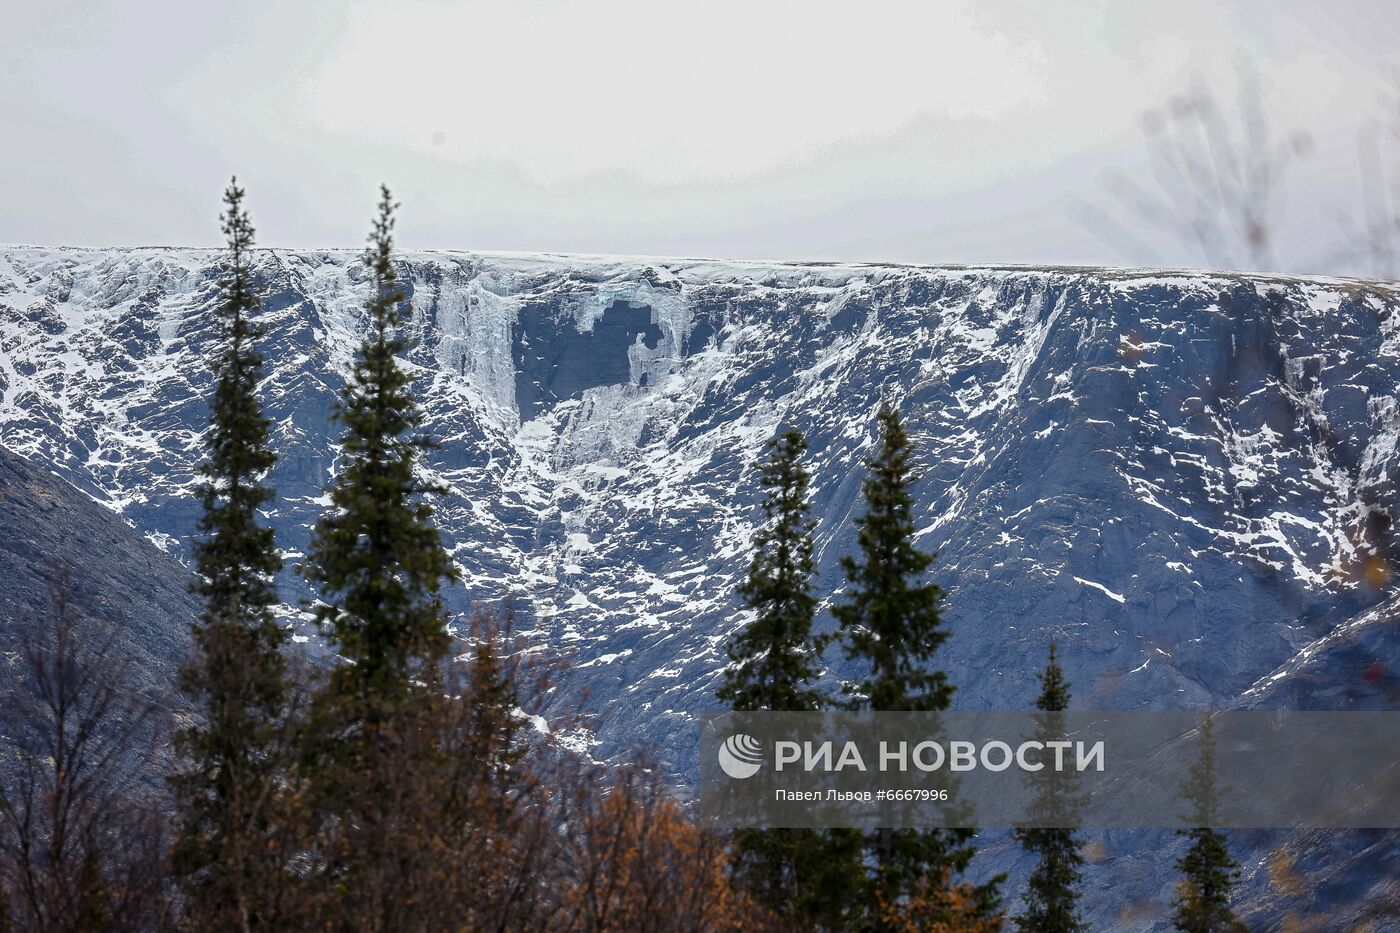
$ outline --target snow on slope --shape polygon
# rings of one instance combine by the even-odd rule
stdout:
[[[1232,699],[1380,596],[1366,569],[1387,554],[1397,431],[1396,291],[1359,282],[1087,270],[792,264],[410,252],[398,264],[414,305],[412,352],[430,430],[445,442],[428,466],[451,489],[439,515],[465,582],[454,609],[515,589],[527,599],[545,639],[576,657],[568,689],[589,691],[605,741],[675,739],[714,686],[724,638],[740,620],[733,594],[755,517],[751,464],[780,425],[803,428],[812,443],[821,589],[834,591],[858,505],[859,465],[882,397],[902,404],[919,447],[921,543],[941,552],[937,575],[950,592],[950,664],[964,705],[1021,706],[1032,691],[1029,666],[1052,634],[1060,638],[1083,701],[1106,706],[1194,706]],[[205,414],[215,252],[183,250],[54,250],[0,249],[0,443],[46,463],[167,548],[185,550],[197,515],[191,492]],[[333,464],[335,429],[326,418],[363,326],[363,271],[351,251],[262,253],[269,373],[263,391],[276,426],[279,541],[293,560],[302,553]],[[283,583],[289,601],[302,594],[290,573]]]
[[[450,488],[438,516],[465,583],[449,599],[458,614],[515,590],[534,614],[538,639],[574,658],[555,700],[595,711],[598,754],[643,740],[681,774],[693,768],[692,711],[712,706],[725,637],[744,619],[733,595],[757,512],[752,465],[775,430],[795,425],[810,439],[821,594],[840,587],[839,557],[853,549],[863,457],[881,399],[901,405],[918,448],[920,543],[941,553],[934,572],[949,593],[946,661],[963,707],[1025,708],[1049,637],[1058,639],[1078,706],[1114,708],[1284,704],[1338,708],[1391,706],[1400,684],[1385,663],[1400,647],[1393,632],[1397,445],[1400,441],[1400,290],[1356,281],[1103,270],[799,264],[445,253],[403,253],[397,266],[413,298],[412,351],[429,430],[443,441],[425,467]],[[0,248],[0,443],[45,464],[174,554],[185,557],[198,514],[192,490],[206,413],[216,252],[168,249],[95,250]],[[350,251],[261,252],[268,369],[262,393],[276,426],[278,501],[270,514],[291,563],[302,555],[334,464],[336,430],[327,417],[363,327],[364,272]],[[1161,839],[1109,833],[1086,907],[1100,925],[1151,926],[1113,919],[1126,898],[1169,899]],[[1251,891],[1268,891],[1263,856],[1246,864]],[[289,604],[307,595],[290,570],[281,583]],[[1016,871],[1013,854],[991,843],[986,859]]]

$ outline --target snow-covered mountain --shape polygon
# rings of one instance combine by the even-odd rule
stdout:
[[[726,636],[744,619],[733,595],[757,515],[753,463],[780,427],[801,428],[810,441],[821,591],[840,588],[839,556],[852,550],[864,455],[881,398],[900,404],[917,448],[920,543],[939,552],[935,575],[948,591],[946,662],[963,708],[1025,708],[1049,638],[1059,641],[1078,707],[1123,709],[1263,705],[1377,708],[1395,703],[1391,601],[1400,452],[1400,288],[1361,281],[1072,269],[799,264],[444,253],[402,253],[397,267],[413,302],[413,351],[429,431],[442,442],[426,466],[449,490],[437,513],[464,580],[451,599],[456,611],[514,590],[533,613],[539,640],[572,655],[558,695],[561,708],[586,692],[601,755],[640,740],[656,745],[677,771],[691,770],[695,735],[688,713],[711,707]],[[206,416],[217,252],[0,248],[0,443],[55,470],[172,554],[185,555],[198,514],[191,490]],[[281,457],[274,474],[278,539],[294,563],[320,510],[338,433],[327,416],[363,327],[364,273],[353,251],[260,253],[267,325],[265,401]],[[283,590],[293,603],[305,593],[289,572]],[[1168,871],[1133,890],[1169,888]]]

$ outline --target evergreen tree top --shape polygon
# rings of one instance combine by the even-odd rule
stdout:
[[[816,650],[811,630],[818,602],[810,590],[813,571],[812,523],[807,495],[810,478],[800,459],[808,447],[800,431],[790,430],[767,443],[768,456],[759,466],[759,482],[765,493],[762,504],[765,519],[751,539],[753,551],[748,576],[738,589],[755,616],[731,641],[727,650],[731,663],[717,697],[729,701],[735,710],[811,710],[820,707],[820,696],[809,684],[817,677]]]
[[[246,191],[237,185],[237,179],[233,177],[223,196],[225,211],[221,216],[221,229],[225,236],[230,261],[226,276],[222,282],[224,307],[230,312],[239,313],[256,309],[259,303],[251,288],[250,270],[245,257],[254,247],[255,231],[242,204]]]
[[[200,528],[205,537],[194,546],[201,579],[195,589],[206,598],[206,619],[251,624],[271,620],[269,608],[275,601],[269,578],[282,567],[272,529],[259,524],[257,510],[274,496],[261,480],[277,461],[269,445],[271,421],[263,415],[256,391],[264,363],[254,344],[263,331],[250,316],[261,307],[248,259],[255,233],[243,205],[244,192],[234,178],[225,192],[221,227],[227,238],[228,262],[220,283],[220,301],[215,309],[220,331],[220,348],[215,362],[216,382],[210,402],[210,425],[205,437],[207,457],[198,469],[205,480],[199,490],[203,511]]]
[[[1044,770],[1026,778],[1034,792],[1028,812],[1051,825],[1044,828],[1017,828],[1012,835],[1021,846],[1036,857],[1036,863],[1028,879],[1023,897],[1024,909],[1011,919],[1021,933],[1082,933],[1088,929],[1078,909],[1079,889],[1083,862],[1078,835],[1073,828],[1085,798],[1073,776]],[[1036,717],[1042,731],[1036,738],[1042,741],[1064,740],[1062,711],[1067,708],[1070,697],[1069,686],[1058,663],[1055,643],[1051,640],[1046,668],[1039,676],[1043,688],[1034,705],[1044,712]]]
[[[1063,671],[1058,662],[1055,642],[1051,640],[1049,647],[1049,658],[1045,670],[1038,675],[1042,688],[1041,692],[1036,701],[1036,707],[1042,711],[1057,712],[1067,710],[1070,699],[1070,685],[1064,676]]]
[[[842,558],[850,588],[847,602],[833,607],[847,659],[862,661],[869,667],[863,681],[847,689],[872,710],[940,710],[948,707],[954,689],[943,671],[930,668],[929,663],[948,635],[941,623],[942,590],[925,576],[935,557],[914,546],[913,500],[909,490],[913,482],[908,437],[898,410],[885,404],[876,415],[880,433],[875,452],[865,461],[869,474],[862,487],[867,509],[857,521],[860,555]]]
[[[404,293],[396,287],[392,261],[393,199],[384,186],[364,260],[371,274],[371,293],[367,301],[371,331],[363,341],[334,416],[344,427],[341,469],[329,491],[335,509],[317,524],[306,569],[308,579],[319,585],[326,604],[317,613],[323,622],[331,624],[343,656],[353,663],[338,670],[338,676],[366,695],[401,693],[414,679],[429,678],[446,651],[448,640],[440,584],[455,577],[455,569],[443,548],[426,495],[442,491],[419,478],[415,466],[432,441],[410,434],[421,422],[410,374],[396,356],[407,344],[393,331],[405,319]]]
[[[371,271],[376,287],[376,293],[371,300],[370,309],[377,324],[388,326],[399,323],[399,308],[404,299],[402,291],[395,288],[396,274],[392,264],[393,234],[395,223],[394,212],[399,205],[393,201],[387,185],[381,185],[381,197],[368,240],[369,244],[362,260]]]
[[[1230,856],[1226,836],[1212,826],[1218,819],[1219,798],[1222,791],[1215,780],[1215,761],[1216,747],[1213,718],[1208,715],[1200,727],[1198,739],[1198,757],[1180,788],[1193,808],[1188,818],[1194,826],[1177,833],[1190,839],[1190,847],[1175,864],[1182,875],[1173,912],[1173,926],[1185,933],[1242,933],[1247,929],[1228,905],[1239,876],[1239,864]]]
[[[1182,794],[1192,807],[1188,818],[1192,826],[1211,827],[1218,821],[1219,800],[1223,789],[1218,785],[1215,774],[1216,766],[1216,745],[1213,716],[1207,716],[1202,722],[1198,734],[1198,755],[1181,786]]]

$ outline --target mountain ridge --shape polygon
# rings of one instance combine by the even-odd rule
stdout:
[[[826,260],[772,257],[741,258],[634,253],[596,253],[561,250],[488,250],[446,247],[415,247],[395,250],[399,261],[430,257],[474,257],[503,260],[536,260],[564,265],[574,262],[604,262],[639,265],[660,263],[770,268],[787,267],[866,268],[936,272],[993,271],[1099,275],[1105,277],[1181,276],[1202,279],[1240,279],[1294,283],[1345,284],[1388,290],[1397,287],[1395,282],[1360,275],[1205,268],[1092,265],[995,261],[973,262],[897,262],[877,260]],[[0,242],[0,251],[115,253],[173,253],[200,254],[216,259],[223,254],[225,247],[164,244],[82,246]],[[273,246],[251,248],[251,254],[333,254],[357,259],[364,254],[362,248],[342,246]]]

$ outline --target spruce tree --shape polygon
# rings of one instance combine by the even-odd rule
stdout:
[[[448,864],[462,854],[439,845],[442,832],[454,830],[442,809],[448,770],[439,740],[438,721],[444,708],[442,664],[450,643],[440,586],[456,574],[432,519],[430,495],[440,490],[417,476],[416,467],[431,442],[415,433],[422,422],[408,373],[397,357],[408,345],[399,334],[408,310],[391,261],[394,202],[384,187],[364,261],[369,271],[368,330],[333,416],[343,427],[338,471],[329,488],[331,510],[316,524],[303,573],[319,592],[318,614],[342,660],[313,699],[304,765],[318,861],[309,880],[326,927],[375,930],[431,928],[429,908],[441,899]]]
[[[732,638],[726,650],[731,663],[716,696],[736,710],[809,711],[819,709],[821,694],[810,685],[819,674],[812,630],[818,599],[810,592],[813,563],[812,522],[807,497],[810,478],[800,459],[808,447],[800,431],[791,430],[768,442],[769,458],[759,465],[759,485],[766,491],[762,503],[765,521],[753,536],[749,574],[738,590],[756,617]]]
[[[426,494],[440,491],[415,476],[415,467],[430,441],[414,433],[422,421],[407,372],[397,357],[408,345],[397,333],[407,314],[404,292],[398,287],[391,259],[394,202],[384,186],[364,262],[370,273],[372,294],[367,306],[370,327],[333,417],[343,425],[340,470],[329,490],[332,509],[315,527],[304,575],[320,590],[319,620],[329,628],[344,661],[333,674],[332,692],[344,698],[389,700],[404,695],[417,680],[432,677],[449,644],[439,586],[456,574],[443,547]]]
[[[1207,717],[1200,728],[1198,757],[1182,786],[1183,793],[1192,805],[1191,821],[1194,828],[1177,831],[1191,840],[1189,849],[1175,864],[1183,877],[1178,886],[1172,917],[1174,927],[1184,933],[1244,933],[1247,929],[1228,905],[1233,889],[1239,878],[1239,865],[1230,856],[1225,835],[1212,827],[1218,820],[1220,789],[1216,786],[1215,773],[1216,742],[1213,733],[1213,718]]]
[[[862,487],[867,510],[857,521],[860,556],[842,558],[849,587],[846,601],[832,608],[845,658],[862,666],[862,679],[845,687],[852,710],[937,712],[948,708],[954,691],[945,672],[932,666],[933,656],[948,636],[939,617],[943,591],[925,577],[935,557],[916,548],[910,488],[913,482],[909,441],[898,410],[883,404],[877,416],[880,432],[876,453],[866,460],[868,475]],[[906,897],[929,879],[964,871],[974,854],[972,828],[925,830],[882,828],[867,833],[866,844],[872,869],[870,895],[874,917]],[[977,888],[977,901],[988,915],[996,910],[998,878]]]
[[[808,448],[801,432],[790,430],[768,442],[768,456],[758,467],[764,521],[753,536],[749,573],[738,589],[755,617],[731,638],[726,651],[731,662],[717,696],[737,711],[814,711],[822,707],[822,694],[811,685],[819,673],[812,628],[818,601],[812,594],[813,546],[808,492],[810,476],[800,459]],[[784,829],[745,829],[736,831],[733,842],[734,873],[740,884],[777,916],[808,929],[841,929],[862,876],[859,837],[851,832]]]
[[[1024,912],[1013,918],[1017,928],[1028,933],[1080,933],[1089,929],[1078,912],[1076,885],[1081,881],[1083,860],[1078,839],[1071,825],[1079,798],[1058,772],[1042,770],[1033,784],[1036,791],[1031,807],[1039,822],[1053,824],[1042,828],[1023,828],[1014,830],[1013,837],[1038,860],[1028,880]],[[1042,689],[1034,705],[1044,713],[1037,717],[1042,741],[1062,740],[1066,734],[1062,713],[1069,706],[1070,686],[1057,662],[1055,644],[1051,641],[1047,668],[1039,677]]]
[[[269,445],[269,424],[256,395],[264,364],[254,344],[264,332],[254,318],[261,307],[250,259],[255,234],[243,205],[244,192],[234,180],[225,192],[223,224],[228,254],[217,312],[220,343],[200,491],[203,514],[195,550],[198,575],[195,591],[203,597],[204,611],[194,630],[195,656],[181,671],[180,684],[202,715],[178,737],[186,767],[173,778],[180,830],[174,857],[192,919],[202,925],[244,929],[272,921],[277,864],[270,864],[270,837],[278,832],[271,814],[283,775],[288,687],[283,649],[284,633],[274,618],[274,577],[282,565],[271,528],[261,522],[258,513],[274,496],[263,480],[276,461]]]
[[[860,558],[847,555],[842,562],[850,588],[847,601],[833,608],[845,657],[864,666],[864,677],[846,690],[854,697],[853,707],[879,711],[938,711],[948,709],[954,690],[944,671],[930,667],[931,660],[948,636],[939,616],[943,595],[939,585],[924,578],[935,557],[915,547],[910,486],[915,481],[911,471],[909,441],[898,411],[885,405],[877,416],[880,428],[879,448],[866,464],[869,474],[862,487],[867,511],[857,522]]]

